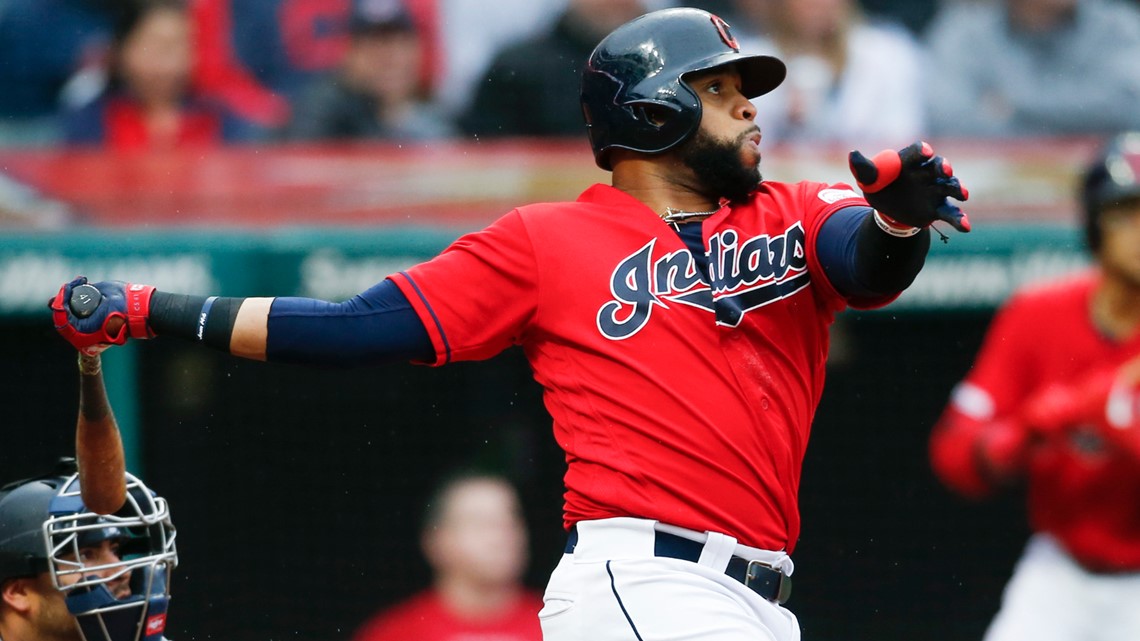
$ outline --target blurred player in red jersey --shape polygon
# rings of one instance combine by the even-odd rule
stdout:
[[[434,365],[489,358],[514,345],[521,346],[534,371],[567,461],[564,521],[569,533],[565,555],[551,577],[540,617],[546,641],[646,638],[796,641],[800,632],[795,616],[784,607],[800,523],[796,493],[811,422],[823,388],[830,324],[842,308],[885,306],[915,279],[930,246],[930,225],[938,220],[966,232],[970,223],[950,200],[968,196],[946,161],[923,142],[867,158],[853,151],[848,160],[863,196],[845,184],[763,182],[759,171],[761,131],[751,100],[782,83],[786,68],[777,58],[743,54],[727,23],[703,10],[681,8],[648,13],[610,32],[591,54],[582,77],[581,102],[596,163],[612,173],[612,185],[592,185],[574,202],[517,207],[487,228],[461,238],[436,258],[399,273],[343,304],[298,298],[227,298],[179,295],[118,281],[97,283],[105,299],[89,318],[76,318],[66,304],[82,277],[62,286],[52,304],[58,331],[77,347],[162,335],[186,337],[246,358],[318,365],[358,365],[405,359]],[[110,333],[107,322],[126,317],[128,330]]]
[[[931,444],[934,469],[948,486],[970,497],[980,497],[1024,479],[1028,487],[1029,515],[1034,533],[1005,592],[1001,610],[989,628],[986,641],[1103,641],[1140,638],[1140,427],[1136,420],[1137,358],[1140,354],[1140,132],[1116,137],[1086,173],[1083,195],[1088,245],[1096,258],[1096,269],[1058,282],[1034,286],[1016,294],[995,317],[973,369],[954,392],[950,404],[934,430]]]
[[[353,641],[459,641],[476,638],[493,639],[497,641],[539,641],[542,635],[536,616],[543,604],[540,595],[531,593],[521,583],[528,559],[527,534],[515,488],[503,478],[487,474],[469,473],[452,477],[442,484],[429,504],[423,526],[421,542],[424,554],[433,572],[433,587],[382,612],[363,624],[353,636]]]

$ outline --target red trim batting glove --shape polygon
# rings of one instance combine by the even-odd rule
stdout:
[[[107,281],[89,284],[86,277],[81,276],[63,285],[53,299],[49,303],[56,331],[81,352],[95,354],[112,345],[123,345],[128,338],[145,339],[155,336],[147,324],[150,308],[150,300],[155,288],[148,285],[131,284],[119,281]],[[72,306],[72,292],[76,287],[91,284],[97,290],[100,297],[97,305],[88,315],[78,316]]]
[[[963,202],[968,199],[968,192],[953,175],[951,164],[940,156],[935,155],[929,144],[920,141],[900,150],[884,150],[869,159],[857,150],[849,153],[849,166],[868,203],[884,218],[887,226],[901,229],[926,227],[938,220],[946,222],[961,232],[970,232],[970,221],[960,208],[950,202],[949,197]]]

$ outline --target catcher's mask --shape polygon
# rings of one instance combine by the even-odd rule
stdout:
[[[1082,188],[1082,199],[1085,212],[1085,229],[1088,246],[1094,252],[1098,251],[1101,245],[1103,233],[1101,222],[1102,215],[1105,210],[1131,201],[1140,200],[1140,131],[1119,134],[1107,142],[1100,153],[1089,166],[1084,174]]]
[[[56,473],[13,483],[0,489],[0,581],[47,572],[54,586],[62,593],[69,612],[74,616],[84,641],[162,641],[165,628],[171,571],[177,564],[174,528],[167,503],[132,474],[126,474],[127,498],[123,507],[114,514],[102,516],[89,511],[83,503],[73,459],[64,459]],[[85,565],[83,551],[110,539],[118,543],[118,560],[97,565]],[[125,576],[129,576],[130,595],[116,598],[108,586]]]
[[[598,167],[612,170],[609,151],[615,147],[646,153],[663,152],[681,143],[696,132],[701,121],[702,105],[699,97],[684,79],[686,74],[734,64],[741,76],[743,94],[750,99],[775,89],[786,77],[785,64],[775,57],[743,54],[727,23],[716,15],[694,8],[676,8],[650,12],[619,27],[604,38],[593,51],[583,72],[580,97],[589,137]]]

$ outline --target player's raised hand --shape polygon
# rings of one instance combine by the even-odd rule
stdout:
[[[900,150],[884,150],[869,159],[857,150],[849,153],[849,167],[869,204],[881,215],[905,226],[923,228],[938,220],[945,221],[961,232],[969,232],[971,227],[967,216],[949,198],[964,201],[968,199],[968,191],[953,174],[950,162],[935,154],[929,144],[920,141]]]
[[[107,281],[89,284],[86,278],[81,276],[63,285],[57,294],[49,302],[56,331],[80,351],[90,354],[98,353],[110,345],[121,345],[129,338],[151,338],[154,334],[149,328],[147,322],[154,286],[131,284],[119,281]]]

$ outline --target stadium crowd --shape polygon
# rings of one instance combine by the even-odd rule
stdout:
[[[682,3],[669,0],[10,0],[0,6],[0,148],[98,144],[112,149],[326,140],[432,141],[507,136],[581,136],[582,126],[576,95],[581,64],[603,33],[645,11]],[[757,104],[767,142],[841,142],[859,146],[900,146],[920,136],[983,136],[1104,135],[1140,126],[1140,70],[1132,62],[1140,58],[1140,4],[1126,0],[694,0],[688,3],[726,17],[743,48],[777,55],[788,61],[790,81]]]

